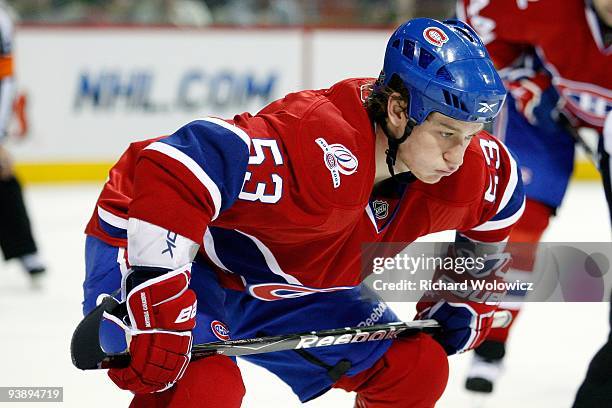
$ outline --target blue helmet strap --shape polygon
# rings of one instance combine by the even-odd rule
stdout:
[[[388,142],[388,148],[385,153],[386,153],[386,161],[391,177],[397,182],[401,182],[396,177],[395,172],[393,168],[396,162],[397,154],[400,145],[407,140],[416,125],[416,121],[410,117],[403,134],[400,138],[396,138],[391,135],[387,127],[386,122],[381,123],[382,128],[387,138]]]

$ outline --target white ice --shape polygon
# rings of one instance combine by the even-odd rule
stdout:
[[[26,189],[26,197],[41,250],[50,267],[45,289],[41,292],[33,292],[29,287],[27,278],[16,263],[0,263],[0,386],[64,386],[64,407],[103,407],[128,406],[131,394],[117,390],[102,371],[81,372],[71,365],[69,351],[71,333],[81,317],[81,286],[83,275],[83,228],[92,211],[100,185],[74,185],[69,186],[34,186]],[[604,341],[608,332],[608,305],[604,303],[561,304],[532,304],[526,306],[516,325],[506,361],[506,369],[494,395],[484,406],[498,408],[569,407],[591,357]],[[599,184],[572,184],[559,216],[553,222],[545,238],[549,241],[610,241],[610,228],[603,194]],[[243,407],[297,407],[301,404],[284,383],[262,369],[246,363],[240,363],[247,389]],[[472,407],[474,401],[461,389],[470,355],[451,356],[451,373],[448,388],[437,407]],[[334,407],[352,407],[353,395],[333,389],[323,396],[304,405],[311,408]],[[403,319],[411,319],[414,310],[406,304],[393,304],[396,311]],[[26,408],[30,403],[8,404]]]

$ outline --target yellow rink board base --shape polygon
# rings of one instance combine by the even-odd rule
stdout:
[[[20,180],[25,184],[52,183],[70,183],[93,182],[101,182],[106,180],[109,170],[113,164],[112,162],[73,162],[69,163],[19,163],[15,164],[15,172]]]
[[[70,183],[93,182],[103,182],[108,176],[108,172],[114,163],[108,162],[72,162],[70,163],[16,163],[15,168],[17,175],[24,184],[51,183]],[[600,176],[593,164],[588,161],[577,161],[574,170],[573,179],[583,181],[596,181],[600,180]]]

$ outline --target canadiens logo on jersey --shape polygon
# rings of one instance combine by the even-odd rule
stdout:
[[[368,83],[369,84],[364,84],[360,86],[360,99],[362,103],[365,103],[368,98],[371,94],[373,89],[372,84]]]
[[[426,41],[433,45],[437,47],[441,47],[444,43],[448,42],[449,38],[443,30],[437,27],[429,27],[424,30],[423,35]]]
[[[266,283],[262,284],[257,284],[248,286],[249,293],[255,298],[266,301],[272,301],[297,298],[317,293],[335,292],[335,291],[352,289],[352,287],[345,286],[325,288],[314,288],[291,284],[277,283]]]
[[[222,322],[218,320],[213,320],[210,325],[212,331],[214,335],[218,338],[223,341],[226,341],[230,339],[230,332],[227,326]]]
[[[317,138],[315,141],[323,151],[323,158],[325,165],[331,173],[332,181],[334,188],[339,188],[341,181],[340,174],[348,176],[353,174],[357,171],[358,165],[358,160],[351,151],[341,144],[329,144],[322,138]]]
[[[606,116],[612,109],[612,92],[603,88],[588,84],[560,79],[555,84],[567,102],[567,108],[570,112],[591,125],[599,127],[603,127]]]

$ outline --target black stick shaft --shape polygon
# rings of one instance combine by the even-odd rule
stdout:
[[[228,356],[240,356],[280,351],[330,346],[335,345],[392,339],[420,332],[432,333],[441,329],[439,325],[435,320],[421,320],[408,322],[397,322],[364,327],[349,327],[303,333],[272,336],[224,341],[192,345],[192,361],[197,359],[217,354],[222,354]],[[129,353],[106,355],[99,368],[123,367],[129,365]]]
[[[272,336],[234,340],[194,345],[192,349],[192,357],[196,358],[213,354],[223,354],[229,356],[240,356],[280,351],[330,346],[335,345],[392,339],[415,334],[419,332],[432,333],[439,331],[441,327],[437,321],[431,319],[406,322],[396,322],[363,327],[349,327],[315,331],[307,333]],[[510,322],[512,315],[505,310],[494,314],[493,327],[506,327]]]
[[[221,354],[229,356],[239,356],[288,350],[302,349],[371,341],[379,341],[412,335],[420,332],[433,333],[442,329],[434,319],[405,322],[396,322],[363,327],[348,327],[291,334],[197,344],[192,347],[192,360],[216,354]],[[130,358],[129,353],[107,354],[101,351],[99,344],[92,345],[91,327],[98,327],[102,316],[101,312],[96,315],[95,310],[84,319],[73,335],[72,348],[72,356],[74,364],[80,369],[92,369],[122,367],[129,365]],[[513,316],[505,310],[494,314],[493,327],[507,327]],[[113,298],[109,298],[100,307],[108,313],[118,305]]]
[[[595,151],[591,147],[580,134],[578,130],[571,124],[568,118],[565,115],[561,114],[559,116],[559,121],[564,128],[571,136],[574,140],[584,151],[589,161],[597,168],[599,168],[599,153]]]

